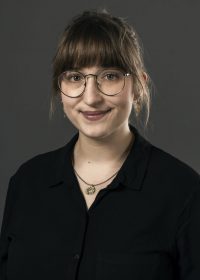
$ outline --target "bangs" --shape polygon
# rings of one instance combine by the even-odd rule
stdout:
[[[63,67],[62,71],[69,69],[80,69],[86,67],[98,66],[105,67],[115,67],[123,69],[124,71],[128,70],[125,61],[122,54],[120,38],[121,37],[119,33],[113,25],[107,24],[106,26],[102,24],[98,24],[97,21],[91,20],[91,22],[83,23],[83,22],[69,31],[65,45],[63,51]]]

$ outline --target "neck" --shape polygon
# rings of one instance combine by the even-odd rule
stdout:
[[[74,148],[74,159],[76,163],[79,162],[79,164],[90,164],[94,165],[99,166],[105,163],[109,163],[113,165],[116,164],[120,164],[127,155],[131,144],[133,143],[135,137],[129,128],[124,128],[111,134],[107,137],[100,139],[89,137],[79,132],[79,137]]]

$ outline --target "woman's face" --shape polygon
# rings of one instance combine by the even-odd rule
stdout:
[[[83,95],[79,97],[75,98],[71,98],[61,93],[61,97],[64,111],[68,118],[71,122],[79,131],[79,135],[83,134],[84,135],[91,138],[100,139],[105,138],[110,136],[114,133],[120,136],[123,131],[129,130],[128,121],[132,109],[133,99],[134,98],[133,91],[132,76],[125,77],[125,85],[122,91],[118,95],[112,96],[108,96],[101,93],[97,88],[95,79],[92,75],[87,78],[87,84]],[[97,74],[101,68],[94,66],[96,67],[85,68],[79,69],[79,73],[80,72],[86,75],[89,74]],[[102,111],[102,114],[93,116],[84,114],[85,111],[95,113],[93,112]]]

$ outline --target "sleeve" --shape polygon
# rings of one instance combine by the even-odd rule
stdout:
[[[4,210],[2,223],[0,237],[0,278],[1,280],[5,280],[7,279],[6,274],[6,267],[8,255],[8,250],[10,238],[9,233],[8,235],[10,225],[12,220],[12,217],[13,209],[16,197],[15,196],[15,190],[14,192],[15,186],[13,177],[11,177],[8,188],[6,198]]]
[[[195,280],[200,279],[200,182],[197,188],[190,197],[187,202],[180,216],[179,222],[179,226],[177,231],[176,240],[176,244],[178,260],[178,272],[179,278],[177,279],[184,280]]]

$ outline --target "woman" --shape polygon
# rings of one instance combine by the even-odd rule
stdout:
[[[53,99],[57,98],[61,101],[65,115],[77,129],[78,133],[62,148],[35,157],[22,165],[10,181],[7,195],[0,240],[0,280],[54,279],[103,280],[133,279],[170,280],[174,279],[195,280],[200,279],[200,192],[199,175],[189,166],[147,141],[129,121],[132,112],[138,121],[141,113],[146,113],[146,124],[149,116],[150,98],[148,87],[149,78],[144,66],[137,34],[131,26],[120,18],[114,17],[106,12],[85,12],[71,21],[61,37],[53,63]]]

